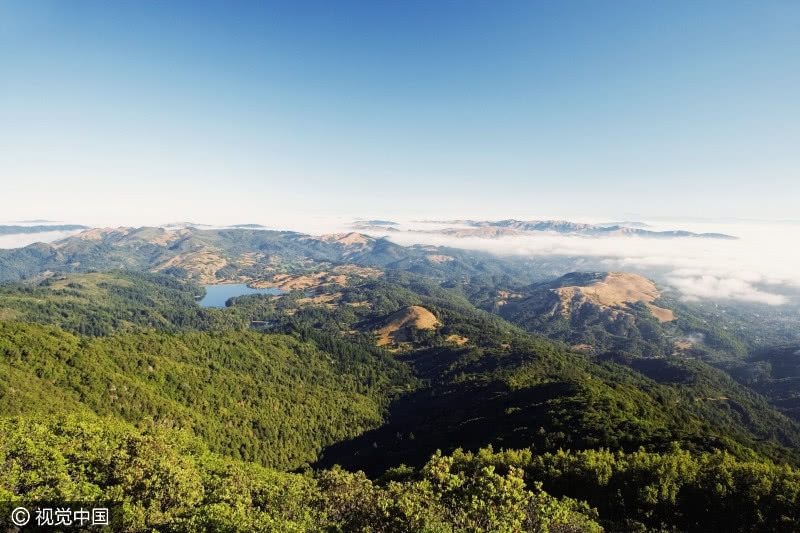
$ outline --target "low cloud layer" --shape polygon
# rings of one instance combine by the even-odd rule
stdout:
[[[687,299],[728,299],[776,305],[787,303],[788,299],[780,287],[800,288],[800,228],[788,225],[742,224],[694,225],[659,223],[653,229],[679,229],[697,232],[716,232],[738,236],[739,240],[725,240],[694,238],[658,239],[634,237],[592,237],[547,233],[491,239],[475,238],[453,238],[438,234],[407,232],[386,234],[390,239],[399,244],[430,244],[486,251],[501,255],[590,257],[610,270],[630,270],[648,275],[678,290]]]
[[[76,231],[56,231],[21,234],[0,235],[0,249],[4,249],[24,247],[37,242],[48,243],[73,235],[80,232],[80,230]]]

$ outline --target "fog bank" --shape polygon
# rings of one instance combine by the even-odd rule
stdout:
[[[401,245],[427,244],[485,251],[503,256],[516,255],[535,257],[560,256],[593,258],[612,270],[631,270],[648,274],[659,273],[657,280],[679,290],[686,299],[712,298],[741,300],[775,305],[787,303],[787,296],[781,293],[780,286],[800,287],[800,227],[784,224],[693,224],[645,221],[656,231],[681,229],[698,233],[714,232],[738,236],[737,240],[694,238],[651,238],[632,236],[592,237],[545,232],[491,239],[481,238],[457,238],[434,233],[423,233],[416,231],[383,233],[387,238]],[[434,225],[414,223],[407,226],[419,230],[435,230]]]

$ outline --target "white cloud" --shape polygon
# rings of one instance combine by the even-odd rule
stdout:
[[[698,300],[702,298],[716,298],[740,300],[775,305],[787,303],[787,298],[781,295],[770,293],[756,289],[749,283],[741,279],[729,278],[721,278],[710,275],[702,275],[697,277],[680,277],[672,276],[667,279],[668,283],[677,288],[691,300]]]
[[[390,239],[399,244],[430,244],[486,251],[501,255],[589,257],[608,266],[609,270],[629,270],[641,272],[677,289],[687,298],[711,298],[741,300],[776,305],[787,303],[787,296],[780,294],[780,288],[763,286],[779,286],[800,287],[800,227],[782,224],[707,224],[690,226],[660,222],[654,229],[683,229],[696,232],[714,232],[730,234],[740,237],[736,240],[689,238],[594,237],[548,233],[490,239],[476,238],[455,238],[443,235],[409,232],[386,234]]]
[[[54,231],[34,233],[0,235],[0,249],[18,248],[26,246],[37,242],[48,243],[73,235],[81,231],[79,230],[75,231]]]

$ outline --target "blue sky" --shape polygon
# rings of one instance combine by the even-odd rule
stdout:
[[[796,2],[239,2],[59,2],[0,1],[0,167],[3,219],[49,218],[151,223],[188,219],[215,223],[258,222],[277,217],[336,215],[618,217],[631,212],[659,216],[796,218],[800,186],[800,5]]]

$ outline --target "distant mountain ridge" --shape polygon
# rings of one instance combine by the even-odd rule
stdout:
[[[221,225],[223,226],[198,223],[183,221],[179,221],[156,226],[166,230],[186,229],[190,228],[203,229],[223,229],[227,228],[236,229],[266,229],[266,226],[259,224],[250,223],[229,225]]]
[[[0,235],[24,234],[28,234],[55,231],[73,231],[90,229],[86,226],[70,224],[60,224],[58,225],[34,225],[30,226],[16,225],[0,225]]]
[[[564,220],[535,220],[525,221],[513,219],[494,221],[465,219],[467,220],[428,221],[431,223],[446,224],[454,224],[476,228],[504,228],[524,233],[535,232],[554,232],[562,234],[571,234],[593,236],[635,236],[653,238],[691,237],[715,239],[737,239],[737,237],[720,233],[696,233],[682,230],[656,231],[616,224],[612,225],[603,225],[573,222]],[[459,236],[457,227],[452,229],[433,231],[435,233],[448,233],[454,236]],[[474,236],[477,234],[461,229],[466,236]],[[642,223],[635,223],[630,226],[639,225]]]

